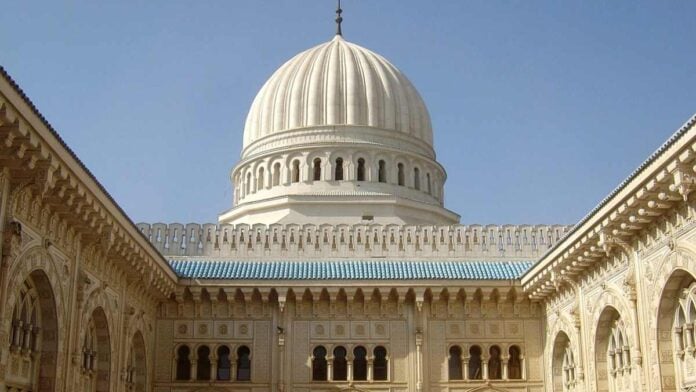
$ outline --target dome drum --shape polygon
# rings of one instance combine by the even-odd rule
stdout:
[[[382,149],[347,148],[343,146],[329,146],[304,150],[286,151],[281,154],[268,155],[240,162],[232,173],[232,179],[236,191],[234,203],[236,205],[286,193],[310,195],[351,194],[375,195],[392,194],[430,204],[443,205],[443,193],[442,189],[445,179],[445,172],[437,162],[418,155],[386,151]]]

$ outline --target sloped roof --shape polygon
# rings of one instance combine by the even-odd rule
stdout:
[[[532,262],[526,261],[391,261],[384,260],[324,261],[257,261],[179,259],[168,261],[180,278],[196,279],[261,280],[506,280],[517,279],[532,266]]]

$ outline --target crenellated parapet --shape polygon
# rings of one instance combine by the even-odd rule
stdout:
[[[354,225],[295,225],[291,224],[255,225],[236,225],[161,223],[138,223],[138,228],[162,254],[168,257],[176,256],[232,257],[237,259],[276,258],[407,258],[450,258],[489,259],[513,258],[517,260],[538,258],[559,241],[572,227],[563,225],[459,225],[435,226],[358,224]]]

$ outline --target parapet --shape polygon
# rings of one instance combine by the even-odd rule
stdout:
[[[165,257],[198,256],[213,258],[256,259],[369,259],[374,258],[423,259],[495,259],[536,260],[570,231],[571,225],[456,225],[434,226],[358,224],[352,225],[302,225],[284,224],[262,225],[237,225],[162,223],[138,223],[138,228]]]

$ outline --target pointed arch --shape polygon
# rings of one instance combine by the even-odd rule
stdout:
[[[140,331],[136,331],[131,340],[131,348],[129,354],[128,365],[126,373],[126,384],[130,387],[128,391],[143,392],[147,391],[147,370],[146,347],[143,335]]]
[[[21,356],[23,352],[38,353],[29,357],[31,361],[29,373],[21,374],[11,367],[5,367],[5,373],[6,387],[19,389],[32,389],[35,385],[38,391],[54,391],[57,387],[56,383],[59,339],[58,315],[54,291],[48,276],[43,269],[35,269],[27,274],[25,279],[16,281],[21,282],[17,287],[10,287],[12,293],[8,299],[8,310],[12,309],[12,316],[7,318],[11,325],[8,355],[11,361],[13,356]],[[24,357],[16,359],[24,361]]]

